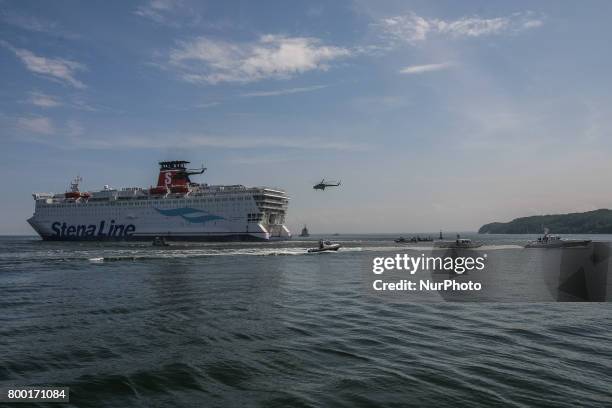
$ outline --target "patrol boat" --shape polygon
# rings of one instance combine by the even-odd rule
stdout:
[[[148,188],[132,187],[116,189],[106,185],[102,190],[82,192],[79,187],[81,177],[76,178],[66,193],[34,193],[35,207],[33,216],[27,220],[34,230],[45,240],[152,240],[156,237],[166,240],[204,240],[208,241],[289,239],[292,235],[284,223],[290,197],[283,190],[266,187],[246,187],[242,185],[210,185],[191,182],[190,176],[202,174],[207,170],[203,167],[193,170],[187,169],[188,161],[162,161],[160,165],[157,186]]]
[[[556,235],[551,235],[546,228],[544,235],[536,240],[532,241],[525,245],[525,248],[561,248],[582,247],[586,246],[592,242],[591,240],[586,240],[564,239]]]

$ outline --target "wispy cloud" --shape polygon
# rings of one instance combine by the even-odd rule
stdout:
[[[6,24],[26,30],[41,33],[50,34],[67,38],[77,38],[78,35],[68,32],[61,28],[57,22],[44,19],[38,17],[20,14],[11,11],[3,10],[0,13],[0,20]]]
[[[32,52],[28,50],[14,47],[5,41],[0,41],[0,45],[12,51],[21,60],[28,70],[34,73],[42,75],[48,78],[61,81],[79,89],[86,88],[85,84],[75,78],[76,71],[85,69],[85,65],[76,62],[60,58],[48,58],[36,55]]]
[[[73,120],[68,120],[66,123],[66,134],[70,137],[74,138],[82,136],[84,133],[84,128],[81,124],[80,122]]]
[[[260,97],[277,96],[293,94],[298,93],[309,92],[329,87],[326,85],[313,85],[315,86],[302,87],[290,88],[268,91],[257,91],[245,93],[241,94],[242,97]]]
[[[105,148],[121,147],[134,148],[155,148],[162,149],[179,146],[190,148],[204,147],[234,149],[246,149],[270,147],[278,148],[318,150],[323,149],[357,151],[368,150],[369,146],[348,140],[333,140],[318,138],[260,137],[231,137],[207,135],[186,135],[169,138],[158,139],[147,137],[128,137],[117,140],[105,140],[99,139],[92,141],[94,146]]]
[[[214,148],[234,150],[264,148],[308,150],[366,151],[371,149],[370,145],[352,140],[339,138],[335,140],[318,137],[303,137],[293,136],[289,137],[229,136],[224,136],[201,134],[179,134],[158,136],[154,135],[105,135],[105,137],[80,137],[85,133],[85,129],[78,123],[67,122],[65,129],[60,134],[56,132],[52,124],[47,118],[37,117],[29,117],[20,119],[19,125],[20,129],[38,133],[50,134],[55,133],[62,138],[61,140],[31,139],[32,142],[47,144],[57,148],[76,149],[102,149],[106,150],[127,149],[152,149],[161,150],[178,147],[185,148]]]
[[[430,64],[418,65],[414,65],[408,66],[398,71],[402,74],[418,74],[436,71],[444,70],[450,68],[453,64],[449,62],[444,63]]]
[[[27,102],[33,105],[43,108],[53,108],[58,107],[64,104],[56,97],[39,92],[29,92],[29,98]]]
[[[76,96],[72,98],[72,103],[71,101],[70,106],[76,109],[84,111],[95,112],[102,110],[110,111],[113,109],[101,108],[92,105],[81,97],[80,96]]]
[[[190,24],[200,21],[200,16],[196,11],[186,6],[184,2],[180,0],[149,0],[139,6],[134,10],[134,14],[152,21],[156,23],[173,27],[179,27],[183,24],[180,22],[188,20]]]
[[[54,121],[48,117],[39,115],[28,115],[14,118],[12,124],[14,128],[14,138],[22,142],[27,141],[33,143],[40,143],[55,147],[71,149],[82,147],[81,142],[81,138],[85,133],[85,128],[78,120],[70,119],[63,121]],[[46,136],[53,135],[52,139]]]
[[[195,108],[202,109],[206,109],[214,107],[219,106],[221,103],[217,101],[213,101],[213,102],[202,103],[195,105]]]
[[[384,36],[392,40],[414,44],[424,41],[432,35],[443,35],[455,38],[477,37],[491,35],[497,35],[505,33],[514,33],[541,26],[544,21],[530,12],[514,13],[508,16],[491,18],[484,18],[477,16],[465,17],[455,20],[446,20],[422,17],[413,12],[407,14],[384,18],[375,24],[382,29]]]
[[[137,7],[133,14],[150,19],[156,22],[163,23],[166,21],[166,14],[174,9],[179,2],[171,0],[152,0],[145,3]]]
[[[113,111],[118,112],[118,111],[105,107],[101,107],[93,106],[80,95],[69,95],[62,98],[37,91],[33,91],[28,93],[28,98],[22,102],[33,105],[43,109],[64,107],[82,111],[94,112],[103,111]]]
[[[49,118],[41,116],[31,116],[27,117],[23,117],[17,118],[16,125],[19,130],[29,133],[32,133],[40,135],[49,135],[55,133],[55,129],[52,122]]]
[[[301,73],[316,70],[328,70],[330,62],[351,55],[350,51],[346,48],[322,44],[320,39],[308,37],[287,37],[276,35],[263,35],[255,42],[242,43],[230,42],[201,37],[192,41],[180,42],[176,48],[172,49],[169,55],[168,65],[179,72],[180,78],[189,82],[214,84],[224,82],[235,82],[246,83],[271,78],[288,78]]]
[[[355,109],[363,114],[371,115],[376,113],[401,109],[411,106],[415,102],[403,95],[400,96],[396,95],[376,95],[372,96],[364,96],[353,99],[348,103]]]

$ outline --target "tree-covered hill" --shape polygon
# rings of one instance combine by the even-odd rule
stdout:
[[[518,218],[506,223],[495,222],[483,225],[478,232],[483,233],[515,234],[534,233],[542,233],[544,228],[548,228],[551,233],[562,234],[597,233],[608,234],[612,234],[612,210],[606,209],[600,209],[598,210],[580,213],[534,216]]]

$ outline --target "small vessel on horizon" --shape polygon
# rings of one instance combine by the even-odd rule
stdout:
[[[459,249],[467,249],[478,248],[484,245],[479,242],[474,242],[470,239],[460,237],[460,234],[457,234],[456,240],[452,241],[436,241],[434,246],[438,248]]]
[[[411,242],[409,243],[426,242],[432,242],[433,240],[432,236],[426,237],[421,237],[419,235],[415,236],[414,236],[409,239],[407,239],[402,236],[401,236],[397,239],[393,240],[397,243],[406,243]]]
[[[306,225],[305,224],[302,230],[301,229],[300,237],[309,237],[310,235],[308,229]]]
[[[584,240],[568,239],[564,239],[557,235],[551,235],[548,229],[545,229],[543,236],[533,241],[531,241],[525,245],[525,248],[560,248],[579,247],[583,247],[591,243],[593,240]]]

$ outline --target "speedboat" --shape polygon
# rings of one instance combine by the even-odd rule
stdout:
[[[552,235],[545,231],[544,235],[536,240],[530,242],[525,245],[525,248],[563,248],[578,247],[582,247],[586,246],[592,242],[591,240],[586,240],[564,239],[557,235]]]
[[[336,251],[341,248],[341,245],[336,243],[335,244],[330,242],[331,241],[321,241],[319,242],[319,246],[318,248],[314,248],[308,249],[308,253],[312,253],[330,251]]]

